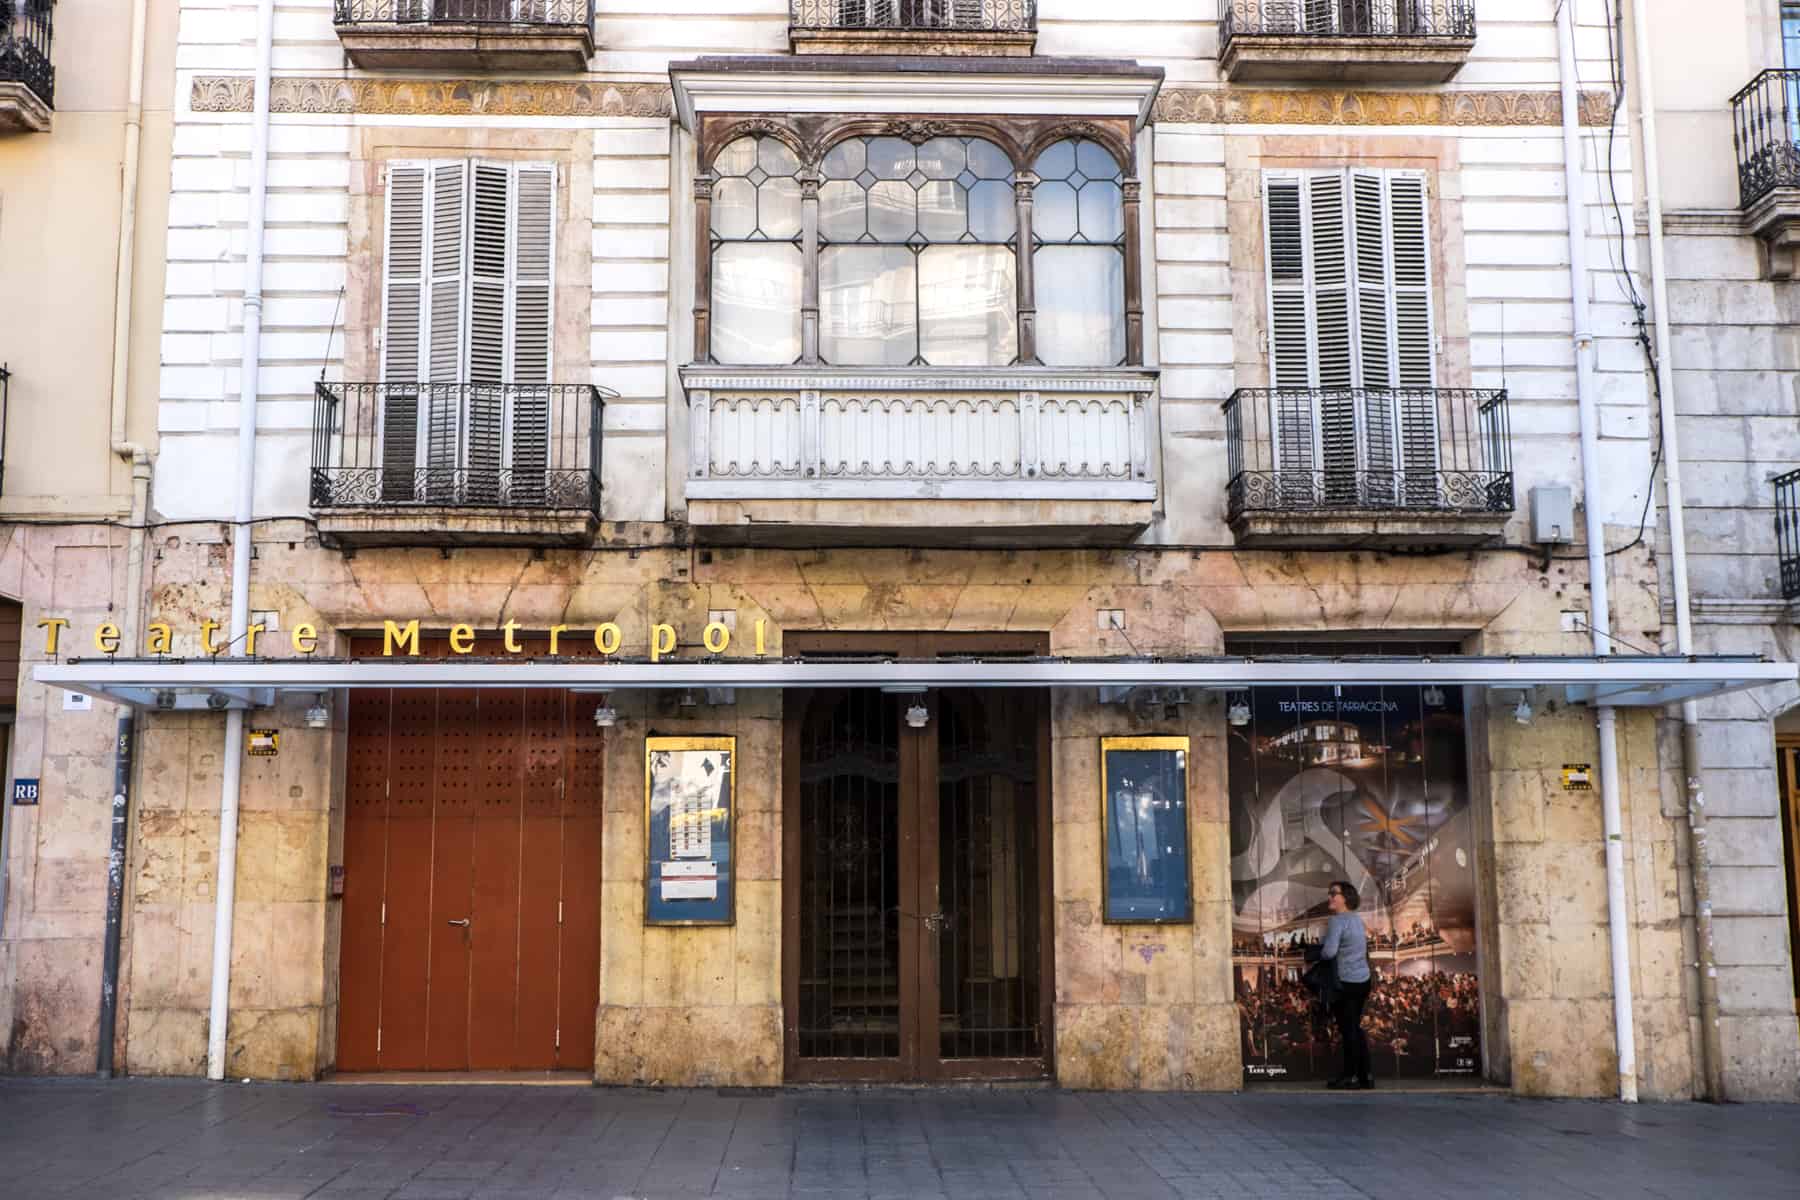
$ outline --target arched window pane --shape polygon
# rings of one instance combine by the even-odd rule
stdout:
[[[820,191],[820,233],[823,238],[832,242],[849,242],[862,237],[867,231],[866,210],[866,194],[861,185],[851,181],[833,180],[822,185]]]
[[[825,361],[836,364],[904,366],[913,362],[917,354],[917,311],[918,296],[915,253],[905,246],[855,246],[827,247],[820,252],[820,352]]]
[[[910,238],[917,230],[917,194],[912,184],[902,181],[884,181],[873,184],[868,191],[869,213],[869,234],[877,240],[884,242],[902,242]]]
[[[802,217],[802,201],[799,182],[792,178],[769,178],[758,187],[758,220],[760,233],[768,239],[783,240],[798,237],[801,231]]]
[[[1078,194],[1078,225],[1083,240],[1096,243],[1112,243],[1121,238],[1124,231],[1122,190],[1118,184],[1108,181],[1090,181],[1082,186]]]
[[[752,237],[756,228],[756,187],[746,178],[723,178],[714,184],[711,213],[711,229],[716,236],[729,239],[742,239]]]
[[[933,366],[1001,366],[1011,364],[1017,356],[1017,302],[1016,257],[1010,247],[987,245],[930,246],[919,255],[920,357]]]
[[[737,139],[730,143],[719,153],[714,162],[714,172],[721,176],[745,176],[756,165],[757,153],[757,138],[746,137]]]
[[[712,344],[716,360],[727,363],[756,364],[786,364],[797,360],[800,353],[800,310],[802,295],[802,252],[796,244],[771,242],[725,242],[715,250],[713,264]]]
[[[1125,352],[1124,292],[1124,261],[1122,252],[1113,246],[1041,246],[1034,255],[1039,356],[1048,366],[1114,366],[1122,362]]]
[[[1037,238],[1046,242],[1068,242],[1074,240],[1079,229],[1077,209],[1077,194],[1069,184],[1059,181],[1039,182],[1034,191],[1033,200],[1033,230]]]
[[[1017,234],[1017,206],[1014,188],[1008,181],[981,181],[969,189],[969,219],[970,233],[979,242],[1006,242]]]
[[[959,241],[968,233],[968,197],[960,185],[953,181],[928,181],[920,185],[917,195],[918,211],[918,231],[926,240],[934,243]]]

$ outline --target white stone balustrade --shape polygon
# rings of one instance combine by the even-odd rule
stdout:
[[[1149,399],[1155,388],[1155,373],[1135,370],[1071,371],[1037,368],[954,371],[911,370],[899,372],[691,367],[683,372],[689,404],[688,497],[696,500],[893,499],[1154,501],[1157,492],[1150,455]]]

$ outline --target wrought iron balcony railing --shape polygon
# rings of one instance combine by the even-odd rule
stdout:
[[[872,30],[1018,33],[1035,32],[1037,25],[1036,0],[791,0],[791,28],[802,30]]]
[[[1734,138],[1740,182],[1740,204],[1746,209],[1777,188],[1800,187],[1800,69],[1765,70],[1732,98]]]
[[[21,5],[12,0],[0,0],[0,83],[13,82],[24,84],[48,107],[53,107],[54,70],[52,56],[52,16],[53,0],[25,0]]]
[[[533,385],[354,383],[316,384],[311,476],[311,504],[314,509],[410,507],[580,511],[599,515],[604,390],[590,385]]]
[[[1223,6],[1219,32],[1222,50],[1238,37],[1364,38],[1383,37],[1472,39],[1476,36],[1475,0],[1231,0]]]
[[[1383,512],[1458,514],[1505,514],[1515,505],[1507,392],[1501,389],[1240,389],[1225,404],[1228,447],[1228,516],[1232,521],[1248,514]]]
[[[1774,482],[1776,497],[1776,528],[1782,596],[1790,600],[1800,599],[1800,469],[1779,476]]]
[[[551,27],[570,26],[591,28],[594,20],[594,0],[335,0],[335,23],[340,26],[425,24],[462,25],[518,25]]]

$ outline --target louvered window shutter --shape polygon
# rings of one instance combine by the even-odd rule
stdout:
[[[1293,502],[1304,503],[1312,488],[1315,432],[1311,390],[1315,376],[1311,322],[1305,177],[1288,174],[1270,174],[1264,180],[1265,230],[1269,293],[1269,342],[1273,391],[1267,425],[1273,439],[1272,456],[1282,493]]]
[[[395,501],[415,499],[415,472],[418,465],[420,402],[418,392],[404,387],[421,382],[427,310],[425,299],[425,242],[428,219],[427,188],[429,169],[427,164],[394,162],[387,169],[383,301],[382,382],[393,385],[380,392],[381,464],[380,491],[383,500]]]
[[[1393,171],[1388,173],[1394,348],[1396,383],[1402,390],[1398,416],[1398,432],[1405,504],[1418,506],[1439,504],[1438,473],[1441,463],[1435,368],[1435,341],[1431,300],[1430,241],[1426,179],[1421,172]]]
[[[1355,322],[1357,382],[1366,391],[1361,394],[1361,435],[1359,439],[1368,502],[1380,506],[1392,505],[1395,494],[1397,404],[1391,390],[1395,382],[1391,305],[1391,251],[1384,171],[1356,169],[1349,173],[1352,198],[1353,265],[1356,300]]]
[[[506,163],[473,163],[468,310],[469,318],[466,459],[468,498],[477,503],[498,503],[501,491],[507,362],[508,238],[511,197],[511,169]]]
[[[550,164],[517,164],[513,170],[510,379],[517,385],[511,414],[510,457],[513,487],[519,499],[542,504],[548,483],[552,360],[555,170]]]
[[[428,273],[427,288],[426,382],[435,385],[425,393],[423,499],[448,500],[456,496],[462,453],[463,415],[459,385],[465,379],[466,299],[468,268],[468,163],[444,160],[430,164],[430,205],[426,251]]]

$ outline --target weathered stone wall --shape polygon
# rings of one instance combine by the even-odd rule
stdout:
[[[1461,637],[1475,653],[1581,653],[1581,636],[1540,633],[1586,601],[1579,563],[1556,562],[1546,574],[1520,554],[1488,553],[1418,557],[1083,551],[798,551],[661,548],[532,554],[500,550],[327,552],[309,543],[302,527],[272,526],[260,542],[252,608],[278,611],[283,630],[304,619],[338,635],[419,614],[427,627],[620,623],[627,653],[645,652],[651,623],[670,622],[691,649],[712,611],[734,611],[740,631],[765,618],[775,656],[784,630],[1045,630],[1058,655],[1219,653],[1227,633],[1363,632]],[[744,690],[733,706],[680,710],[666,693],[615,694],[620,722],[608,736],[597,1079],[619,1083],[763,1085],[781,1080],[781,695]],[[1052,717],[1057,1078],[1072,1087],[1235,1088],[1242,1069],[1230,963],[1229,839],[1221,705],[1207,696],[1150,725],[1086,692],[1058,691]],[[1599,795],[1562,792],[1561,765],[1595,760],[1593,717],[1541,692],[1531,727],[1513,722],[1510,698],[1479,718],[1474,777],[1481,822],[1482,948],[1492,1074],[1531,1094],[1608,1095],[1616,1086]],[[241,831],[230,1047],[232,1074],[301,1078],[329,1068],[335,1051],[335,905],[324,896],[341,820],[342,736],[295,727],[298,709],[281,709],[283,755],[247,764]],[[203,1061],[221,718],[199,715],[151,718],[134,851],[130,1060],[133,1070],[196,1073]],[[736,924],[724,928],[644,928],[643,737],[656,734],[735,735],[740,755]],[[1197,920],[1190,926],[1107,926],[1100,917],[1098,738],[1115,732],[1191,736],[1190,805]],[[1621,716],[1640,1065],[1646,1095],[1683,1096],[1692,1088],[1675,876],[1678,848],[1652,715]],[[164,546],[152,611],[187,624],[214,602],[204,584],[210,549]],[[1622,628],[1655,627],[1654,565],[1636,553],[1612,562]],[[1123,611],[1125,630],[1102,628],[1099,609]]]

